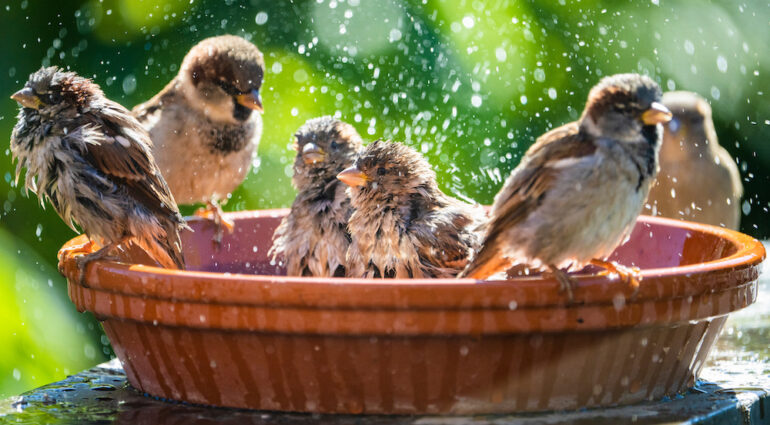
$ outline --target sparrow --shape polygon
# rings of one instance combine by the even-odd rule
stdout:
[[[682,91],[664,93],[662,103],[668,107],[673,114],[673,118],[664,128],[663,139],[660,154],[660,171],[649,195],[648,202],[654,209],[657,215],[700,222],[737,229],[740,222],[740,201],[743,191],[740,174],[735,162],[727,151],[719,145],[712,118],[711,108],[705,99],[694,93]]]
[[[170,190],[153,158],[149,135],[127,109],[105,97],[99,86],[90,80],[56,67],[45,67],[32,74],[25,86],[10,97],[22,106],[11,137],[10,148],[16,167],[16,183],[25,167],[25,189],[37,194],[44,208],[46,199],[68,226],[75,230],[78,225],[90,240],[88,246],[79,247],[72,252],[91,252],[94,242],[102,247],[96,251],[76,258],[82,272],[89,262],[105,257],[121,244],[136,243],[164,267],[183,269],[184,263],[179,232],[186,226]]]
[[[224,220],[219,201],[226,198],[245,178],[251,167],[262,132],[262,119],[260,114],[263,110],[260,93],[264,72],[264,56],[255,45],[237,36],[226,35],[205,39],[192,48],[184,58],[178,74],[153,98],[135,107],[132,112],[149,134],[154,144],[153,154],[174,196],[181,204],[206,203],[208,207],[197,214],[212,218],[217,228],[215,240],[221,241],[224,226],[232,231],[232,223]]]
[[[353,212],[347,224],[352,239],[346,256],[348,277],[416,278],[440,278],[453,277],[465,267],[472,252],[478,247],[481,237],[478,229],[485,219],[483,210],[446,195],[438,187],[435,173],[420,153],[403,144],[381,141],[375,141],[364,148],[352,167],[344,170],[336,177],[348,185]]]
[[[276,229],[273,238],[273,244],[269,253],[273,260],[280,257],[286,265],[288,275],[299,276],[345,276],[345,256],[351,239],[346,227],[352,211],[345,185],[336,178],[339,173],[352,165],[362,145],[361,137],[351,125],[328,116],[308,120],[296,133],[294,148],[297,153],[294,161],[292,182],[298,193],[288,214]]]
[[[620,74],[604,78],[590,91],[585,108],[579,120],[554,129],[541,136],[528,150],[495,198],[480,249],[461,276],[482,279],[517,264],[552,272],[572,302],[572,281],[563,269],[578,270],[590,263],[619,275],[636,290],[639,286],[636,271],[605,260],[616,247],[627,239],[642,208],[658,169],[658,154],[662,131],[661,124],[671,119],[671,113],[661,102],[661,89],[651,78],[635,74]]]

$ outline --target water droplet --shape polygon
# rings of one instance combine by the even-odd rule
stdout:
[[[723,73],[727,72],[728,65],[727,61],[725,57],[721,55],[720,54],[717,58],[717,66],[719,71]]]
[[[693,55],[694,53],[694,44],[689,40],[685,40],[684,44],[684,48],[685,52],[689,55]]]
[[[542,83],[545,79],[545,73],[543,69],[539,68],[536,68],[533,74],[533,78],[537,81]]]
[[[136,90],[137,82],[136,78],[133,74],[129,74],[123,79],[122,84],[122,88],[125,94],[128,95],[132,94]]]
[[[255,21],[257,25],[263,25],[267,22],[268,18],[268,14],[263,11],[256,14]]]
[[[507,58],[507,54],[504,48],[500,47],[499,47],[495,50],[495,54],[496,58],[499,62],[505,62]]]

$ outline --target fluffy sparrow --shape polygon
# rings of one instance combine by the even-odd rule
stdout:
[[[552,130],[540,137],[528,151],[495,198],[481,248],[463,273],[465,277],[482,279],[516,264],[523,264],[536,269],[547,269],[552,272],[572,300],[571,280],[562,269],[577,270],[590,263],[619,274],[636,288],[639,282],[631,270],[605,260],[628,236],[641,210],[658,169],[658,152],[662,130],[661,125],[671,119],[671,113],[660,102],[660,87],[649,78],[635,74],[622,74],[604,78],[591,90],[584,110],[579,120]]]
[[[47,199],[63,220],[74,230],[76,224],[87,234],[91,242],[97,242],[102,248],[90,254],[77,257],[82,270],[88,262],[106,256],[122,243],[136,243],[162,265],[171,268],[184,268],[179,232],[185,225],[173,197],[152,156],[150,139],[147,133],[125,108],[105,97],[98,85],[71,72],[65,72],[56,67],[48,67],[32,73],[25,87],[10,97],[22,106],[13,132],[10,145],[13,158],[17,161],[16,174],[17,182],[22,169],[26,167],[25,188],[37,194],[42,203]]]
[[[328,116],[309,120],[298,130],[294,147],[297,152],[294,164],[293,184],[298,192],[290,211],[275,231],[273,245],[269,254],[274,260],[278,257],[284,261],[288,275],[301,276],[345,276],[345,255],[351,239],[346,227],[352,210],[345,186],[336,178],[340,172],[352,165],[362,144],[361,138],[352,126]]]
[[[222,220],[222,211],[218,202],[228,196],[245,178],[253,161],[262,131],[261,115],[262,105],[259,91],[263,81],[264,67],[263,55],[255,45],[237,36],[225,35],[206,39],[194,46],[184,58],[178,74],[164,89],[148,101],[135,107],[132,112],[149,133],[154,145],[153,154],[177,201],[182,204],[207,203],[207,209],[203,215],[212,217],[217,225],[217,240],[221,239],[223,225],[232,230],[232,224]]]
[[[436,277],[453,277],[464,268],[472,251],[478,247],[481,236],[476,230],[486,217],[482,209],[464,203],[442,193],[438,187],[435,174],[428,163],[417,151],[403,144],[377,141],[365,147],[353,166],[339,173],[338,178],[348,185],[354,211],[347,225],[352,238],[346,257],[349,277],[419,278]]]
[[[711,117],[711,108],[703,98],[694,93],[680,91],[664,93],[662,103],[668,107],[673,114],[673,118],[664,128],[663,140],[660,153],[660,173],[650,192],[648,203],[653,206],[658,215],[700,222],[737,229],[740,221],[740,201],[743,191],[739,171],[730,154],[719,144]]]

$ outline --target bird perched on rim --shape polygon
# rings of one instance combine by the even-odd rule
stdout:
[[[213,219],[217,227],[216,241],[220,241],[225,227],[232,230],[232,223],[223,219],[219,201],[225,199],[245,178],[254,159],[262,131],[262,105],[260,93],[264,72],[263,55],[255,45],[237,36],[226,35],[205,39],[192,48],[184,58],[178,74],[164,89],[148,101],[135,107],[133,113],[150,134],[154,144],[153,153],[159,166],[175,197],[180,204],[207,203],[207,208],[201,214]]]
[[[737,229],[739,225],[741,212],[740,201],[743,191],[740,174],[737,165],[728,152],[719,144],[712,119],[711,109],[706,100],[694,93],[682,91],[664,93],[662,103],[668,107],[673,114],[673,118],[664,128],[663,140],[660,153],[660,171],[656,181],[652,187],[648,200],[658,215],[700,222]]]
[[[453,277],[464,268],[473,250],[478,247],[482,235],[476,231],[485,218],[483,210],[446,195],[437,186],[435,173],[430,165],[417,151],[403,144],[381,141],[377,141],[364,148],[352,167],[341,172],[337,177],[350,187],[351,204],[354,210],[347,224],[352,238],[346,257],[349,277],[422,278],[438,278]]]
[[[356,156],[362,145],[361,137],[352,126],[328,116],[308,120],[295,135],[296,140],[294,147],[297,153],[294,164],[293,184],[298,192],[290,211],[275,231],[273,245],[269,254],[274,260],[278,257],[284,261],[289,276],[345,276],[345,256],[351,238],[346,226],[351,213],[350,201],[346,191],[347,187],[336,178],[339,173],[353,164]]]
[[[124,107],[106,98],[97,84],[72,72],[66,72],[56,67],[48,67],[31,74],[25,87],[11,96],[22,108],[12,134],[10,146],[13,157],[17,161],[16,176],[17,182],[22,169],[26,167],[25,188],[37,194],[42,204],[47,199],[66,224],[75,230],[77,224],[91,240],[103,247],[97,251],[77,258],[81,271],[89,261],[105,257],[122,243],[136,243],[162,265],[169,268],[185,268],[179,232],[186,227],[172,195],[153,158],[149,135]],[[72,251],[90,252],[90,245]]]
[[[577,270],[590,263],[618,274],[636,289],[639,283],[634,271],[605,260],[630,234],[658,171],[658,153],[662,131],[661,124],[671,119],[671,113],[661,103],[661,89],[651,78],[635,74],[620,74],[604,78],[590,90],[586,106],[579,120],[554,129],[540,137],[526,153],[495,198],[481,248],[463,273],[463,277],[482,279],[517,264],[525,264],[531,268],[551,270],[572,301],[572,282],[562,268]]]

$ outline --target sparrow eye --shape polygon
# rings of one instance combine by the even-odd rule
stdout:
[[[54,104],[59,103],[62,99],[62,98],[61,94],[57,92],[53,92],[48,95],[46,100],[48,104]]]
[[[339,146],[337,142],[336,141],[332,141],[330,144],[330,148],[336,150]]]
[[[386,174],[387,172],[386,168],[382,167],[379,167],[377,170],[377,174],[380,176],[382,176]]]

